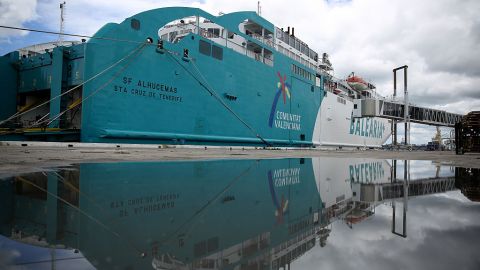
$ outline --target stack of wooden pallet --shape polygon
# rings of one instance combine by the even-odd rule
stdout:
[[[466,152],[480,152],[480,111],[472,111],[463,117],[461,122],[460,122],[455,125],[456,141],[456,154],[462,154]]]

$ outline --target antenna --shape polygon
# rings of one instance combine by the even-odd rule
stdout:
[[[258,1],[257,4],[257,13],[260,17],[261,15],[261,8],[260,1]]]
[[[65,1],[62,3],[60,3],[60,12],[61,10],[60,17],[60,28],[58,42],[58,46],[62,46],[63,44],[64,25],[65,17],[65,13],[66,3]]]

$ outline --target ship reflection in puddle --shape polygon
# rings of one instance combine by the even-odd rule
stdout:
[[[454,193],[478,209],[477,204],[470,202],[480,200],[479,170],[437,166],[427,161],[393,161],[366,159],[322,158],[309,159],[238,160],[132,163],[106,163],[86,164],[40,173],[21,175],[0,181],[0,255],[0,266],[20,266],[33,269],[44,267],[68,268],[74,264],[82,268],[123,269],[288,269],[298,261],[299,269],[316,268],[323,262],[308,264],[317,255],[307,256],[333,244],[330,236],[337,227],[354,228],[369,223],[381,211],[381,218],[388,217],[387,225],[375,229],[396,239],[409,238],[408,230],[416,225],[407,223],[410,203],[425,195]]]

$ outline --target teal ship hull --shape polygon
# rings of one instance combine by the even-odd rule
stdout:
[[[5,102],[0,111],[0,119],[5,119],[14,114],[45,101],[52,100],[43,107],[43,114],[32,114],[24,122],[21,132],[7,132],[19,127],[12,124],[5,129],[1,140],[14,139],[78,140],[82,142],[107,143],[143,143],[288,146],[312,146],[315,125],[319,125],[317,117],[324,95],[323,83],[324,77],[305,61],[297,61],[279,52],[274,43],[262,42],[247,31],[239,31],[239,25],[247,21],[262,29],[263,34],[277,37],[277,28],[254,12],[237,12],[216,17],[196,8],[162,8],[137,14],[118,24],[108,23],[86,42],[69,46],[59,46],[47,52],[19,58],[18,52],[13,52],[0,58],[0,72],[12,76],[2,76],[2,86],[1,97]],[[159,30],[170,22],[187,17],[197,17],[197,31],[191,31],[180,40],[170,42],[159,37]],[[245,41],[238,45],[226,38],[221,42],[206,35],[198,24],[198,18],[217,24],[222,30]],[[302,48],[311,59],[319,57],[303,44]],[[239,51],[244,46],[245,53]]]

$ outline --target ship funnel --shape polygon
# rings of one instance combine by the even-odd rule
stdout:
[[[290,35],[290,27],[288,25],[287,30],[288,35]]]
[[[294,27],[292,27],[292,31],[291,36],[294,37],[295,36],[294,31]]]

